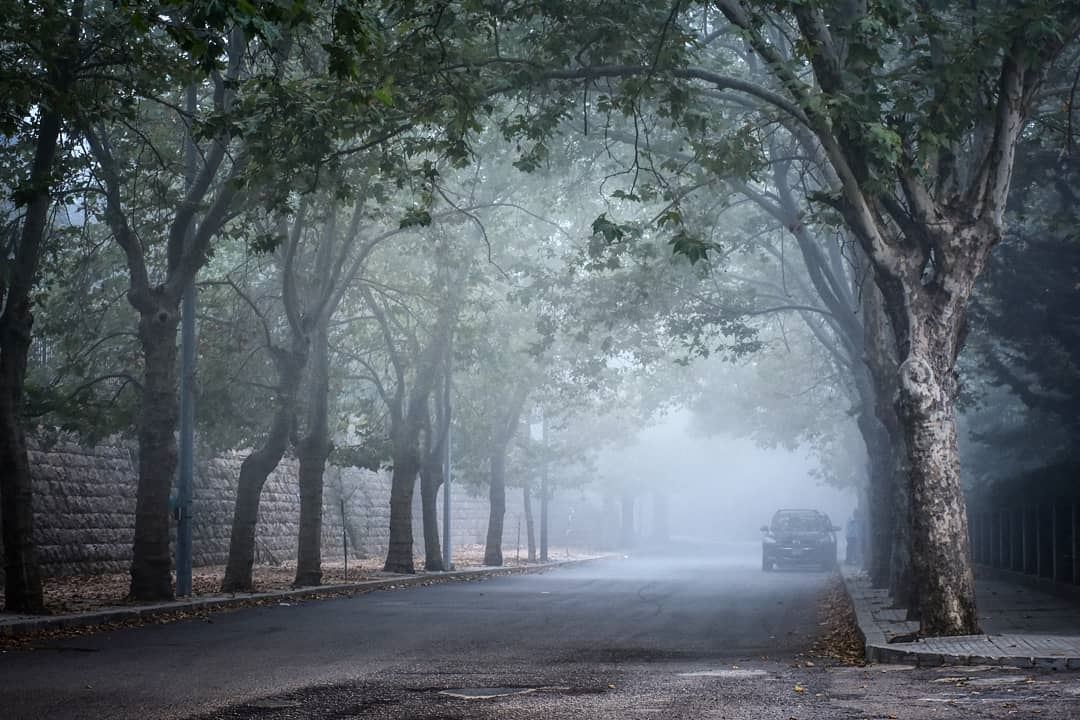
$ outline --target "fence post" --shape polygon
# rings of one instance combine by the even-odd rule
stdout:
[[[1071,538],[1072,560],[1072,580],[1073,584],[1080,585],[1080,503],[1073,501],[1071,511]]]
[[[1007,519],[1006,512],[1003,510],[998,512],[998,567],[1003,569],[1007,568],[1007,558],[1008,556],[1006,543],[1007,541],[1006,527]]]
[[[1044,530],[1042,521],[1041,504],[1036,504],[1035,509],[1035,548],[1036,556],[1035,560],[1036,570],[1036,576],[1042,578],[1044,570],[1043,548],[1044,536]]]
[[[1060,568],[1061,564],[1059,556],[1059,536],[1058,509],[1056,502],[1052,502],[1050,506],[1051,518],[1051,550],[1052,554],[1051,563],[1051,573],[1053,582],[1058,582],[1060,578]]]
[[[1030,539],[1029,512],[1026,507],[1021,510],[1022,518],[1022,566],[1021,571],[1025,574],[1030,574],[1031,563],[1030,560]]]
[[[976,523],[973,529],[973,547],[975,554],[975,562],[981,564],[982,560],[982,513],[977,513],[975,517]]]
[[[983,513],[975,513],[972,517],[973,524],[971,527],[971,548],[975,562],[983,562]]]
[[[1004,518],[1003,522],[1007,522],[1007,530],[1005,530],[1005,555],[1004,566],[1005,570],[1012,570],[1013,555],[1012,548],[1014,539],[1013,536],[1013,528],[1012,513],[1006,510],[1000,512]]]
[[[1022,527],[1021,522],[1017,517],[1021,511],[1014,510],[1009,520],[1009,525],[1012,532],[1012,546],[1009,550],[1010,566],[1010,570],[1015,570],[1021,567],[1023,561],[1017,548],[1020,547],[1022,540],[1019,535]]]

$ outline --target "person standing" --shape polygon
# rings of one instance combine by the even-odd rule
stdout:
[[[857,511],[853,511],[846,524],[845,535],[845,564],[854,565],[858,564],[859,548],[859,539]]]

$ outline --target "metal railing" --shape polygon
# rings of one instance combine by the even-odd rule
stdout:
[[[1025,574],[1057,583],[1080,585],[1080,501],[1039,502],[1017,508],[997,509],[973,509],[968,517],[973,560],[978,565]]]

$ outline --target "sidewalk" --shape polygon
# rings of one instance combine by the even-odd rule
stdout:
[[[1064,670],[1080,670],[1080,606],[1038,590],[990,579],[978,578],[976,583],[980,622],[985,633],[981,635],[923,639],[897,642],[896,639],[917,634],[918,623],[904,620],[906,610],[894,609],[886,591],[872,588],[865,573],[844,566],[842,572],[864,641],[867,661],[925,666],[956,665],[1005,665],[1019,667],[1040,667]]]
[[[572,566],[601,560],[608,556],[577,559],[507,567],[477,567],[447,572],[419,573],[412,575],[397,575],[385,573],[386,577],[363,581],[266,592],[208,595],[159,603],[116,606],[81,612],[41,616],[0,612],[0,641],[68,630],[172,619],[180,620],[211,611],[269,604],[276,602],[298,602],[322,597],[359,594],[373,591],[421,586],[446,582],[476,580],[488,577],[539,572],[560,567]]]

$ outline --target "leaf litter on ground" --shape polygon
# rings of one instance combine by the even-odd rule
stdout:
[[[822,632],[812,646],[811,654],[839,665],[865,666],[865,649],[857,624],[856,616],[842,579],[839,575],[834,575],[822,598],[820,606],[821,618],[819,625]],[[804,664],[812,666],[809,662]]]

